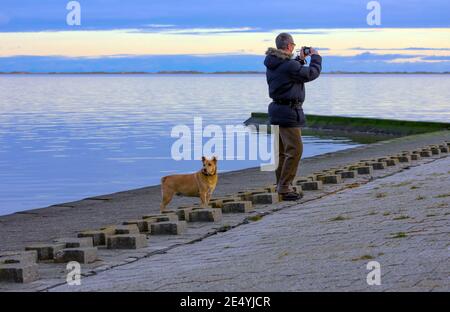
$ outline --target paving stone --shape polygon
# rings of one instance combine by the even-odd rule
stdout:
[[[80,238],[85,237],[91,237],[93,242],[93,245],[96,246],[102,246],[106,245],[106,240],[109,235],[112,235],[107,232],[108,231],[102,230],[94,230],[90,231],[85,231],[80,233],[79,232],[77,236]]]
[[[358,174],[365,175],[363,174],[372,175],[373,173],[373,168],[370,166],[360,166],[356,169],[358,173]]]
[[[300,184],[302,188],[303,191],[319,190],[323,189],[323,183],[320,181],[311,181],[309,182],[304,182]]]
[[[19,283],[29,283],[39,279],[38,266],[37,264],[33,264],[29,263],[26,264],[22,263],[14,263],[10,264],[0,264],[0,282]]]
[[[342,183],[342,179],[340,175],[326,175],[324,176],[319,178],[319,180],[323,182],[325,184],[335,184]]]
[[[217,222],[221,220],[222,218],[222,211],[221,209],[213,208],[201,208],[197,209],[193,209],[189,214],[189,222]]]
[[[181,234],[185,231],[186,227],[186,221],[169,221],[165,222],[161,222],[153,223],[151,225],[151,232],[150,230],[151,235],[177,235]]]
[[[69,248],[63,249],[57,252],[55,256],[55,263],[66,263],[72,261],[78,262],[82,264],[87,264],[96,261],[97,257],[97,247],[85,247],[81,248]]]
[[[139,219],[137,220],[130,220],[123,222],[123,225],[135,225],[137,226],[140,233],[142,233],[149,232],[148,223],[143,219]]]
[[[355,170],[347,170],[349,171],[345,171],[339,172],[339,176],[340,174],[342,178],[356,178],[357,176],[357,171]]]
[[[57,252],[66,247],[64,243],[39,243],[41,244],[36,244],[30,245],[25,247],[25,250],[29,251],[30,250],[34,250],[38,253],[37,254],[38,261],[52,260],[54,259]]]
[[[93,241],[92,237],[88,237],[78,238],[66,237],[68,238],[57,238],[52,242],[57,243],[64,244],[64,248],[78,248],[89,247],[93,247]]]
[[[252,195],[252,203],[256,205],[261,204],[273,204],[279,202],[279,198],[278,193],[258,193]]]
[[[0,264],[17,263],[19,262],[25,264],[33,264],[37,262],[37,252],[36,250],[24,251],[20,250],[22,251],[6,251],[0,252]]]
[[[107,249],[138,249],[142,248],[147,247],[147,239],[145,234],[121,234],[117,235],[109,236],[107,240]]]
[[[233,202],[225,203],[222,208],[222,212],[225,213],[243,213],[251,211],[255,210],[254,209],[251,201],[237,201]]]

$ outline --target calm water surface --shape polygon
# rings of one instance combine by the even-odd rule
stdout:
[[[179,124],[192,125],[194,117],[202,117],[205,124],[241,124],[252,111],[266,111],[268,100],[264,75],[197,75],[137,76],[133,75],[111,76],[40,76],[0,76],[0,215],[127,189],[157,184],[161,176],[171,173],[195,171],[201,166],[198,161],[173,161],[170,156],[171,145],[176,140],[170,137],[172,126]],[[307,86],[307,100],[304,105],[306,113],[314,114],[375,117],[415,120],[450,121],[450,76],[436,75],[324,75]],[[334,140],[305,137],[305,157],[347,148],[356,144],[342,137]],[[260,165],[260,161],[236,160],[220,162],[221,172]]]

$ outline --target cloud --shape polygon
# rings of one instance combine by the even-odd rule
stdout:
[[[426,56],[422,57],[422,60],[439,61],[450,61],[450,56]]]
[[[126,30],[126,32],[133,33],[144,33],[148,32],[153,33],[157,33],[171,35],[200,35],[217,34],[232,33],[253,32],[258,30],[257,28],[249,27],[224,28],[171,28],[171,25],[166,27],[155,27],[136,29],[130,30]]]
[[[264,55],[228,54],[216,54],[214,55],[179,55],[175,56],[163,55],[143,55],[139,56],[119,55],[96,57],[31,56],[0,57],[0,72],[20,71],[41,73],[46,72],[147,72],[170,71],[202,71],[206,72],[225,71],[265,71],[263,63]],[[371,53],[363,53],[355,56],[324,56],[323,61],[323,68],[324,72],[337,71],[354,71],[377,72],[399,71],[412,72],[422,71],[433,72],[450,72],[450,63],[448,57],[407,56],[395,54],[384,55]],[[417,60],[407,59],[417,57]],[[394,60],[403,60],[398,63]]]
[[[366,52],[353,56],[352,59],[362,61],[391,61],[397,59],[405,59],[421,57],[423,55],[414,55],[394,54],[379,54],[368,52]]]
[[[398,48],[369,48],[357,47],[353,47],[355,48],[350,48],[346,50],[365,51],[414,51],[450,51],[450,48],[436,48],[418,47]]]

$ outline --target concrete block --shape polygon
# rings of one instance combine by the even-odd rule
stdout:
[[[301,186],[299,185],[295,185],[293,186],[292,187],[293,191],[303,195],[303,190]],[[280,200],[281,202],[281,199]]]
[[[211,207],[214,208],[222,208],[224,203],[230,202],[237,201],[241,199],[238,197],[218,197],[220,198],[215,198],[210,200]]]
[[[142,234],[119,234],[121,235],[117,235],[109,236],[107,240],[107,248],[110,249],[137,249],[147,247],[147,240],[146,235]]]
[[[411,159],[411,160],[416,161],[421,159],[421,158],[420,154],[412,154],[410,155]]]
[[[370,166],[360,166],[356,169],[358,173],[358,174],[365,175],[372,175],[373,173],[373,168]]]
[[[305,176],[311,181],[317,181],[317,178],[315,174],[313,174]]]
[[[338,173],[341,177],[342,178],[346,179],[349,178],[356,178],[357,175],[357,171],[355,170],[349,170],[347,171],[343,171]]]
[[[272,193],[276,192],[277,188],[277,186],[275,185],[269,185],[264,188],[267,192]]]
[[[132,224],[128,225],[120,225],[116,226],[114,235],[122,235],[135,234],[139,234],[139,229],[136,224]]]
[[[222,211],[221,209],[213,208],[201,208],[197,209],[193,209],[189,214],[189,222],[217,222],[221,220],[222,218]]]
[[[397,157],[398,161],[401,163],[409,163],[411,161],[411,157],[410,156],[406,156],[400,155],[398,156]]]
[[[432,155],[431,151],[427,150],[423,150],[420,152],[420,156],[425,158],[427,157],[431,157]]]
[[[176,221],[178,220],[178,216],[176,214],[174,215],[171,213],[167,214],[156,214],[146,215],[142,217],[144,220],[148,219],[152,219],[156,221],[157,222],[172,221]]]
[[[241,200],[246,201],[251,200],[251,197],[252,195],[250,191],[241,191],[237,193],[236,192],[236,197],[240,198],[238,199]]]
[[[399,163],[398,159],[387,159],[383,161],[386,163],[386,166],[395,166]]]
[[[27,263],[28,264],[20,263],[12,263],[10,264],[0,264],[0,282],[19,283],[27,283],[32,282],[38,279],[39,277],[38,269],[38,265],[34,263],[35,264]]]
[[[189,221],[189,214],[193,209],[197,209],[200,207],[185,207],[181,208],[181,207],[177,209],[177,215],[179,220],[182,221]]]
[[[28,251],[6,251],[0,252],[0,264],[18,263],[29,264],[33,264],[37,262],[37,251],[35,250],[32,250]]]
[[[57,252],[65,248],[65,244],[63,243],[44,243],[40,244],[36,244],[30,245],[25,247],[25,250],[29,251],[30,250],[34,250],[38,253],[37,254],[38,261],[52,260],[54,259]]]
[[[304,182],[300,184],[302,188],[303,191],[319,190],[323,189],[323,185],[321,181],[311,181],[309,182]]]
[[[279,202],[279,198],[278,193],[258,193],[252,195],[252,204],[258,205],[259,204],[272,204],[277,203]]]
[[[96,261],[97,257],[97,247],[84,247],[82,248],[69,248],[63,249],[57,252],[55,258],[55,263],[66,263],[72,261],[76,261],[82,264],[87,264]]]
[[[243,213],[253,211],[254,209],[251,201],[237,201],[233,202],[225,203],[222,208],[222,212],[225,213]]]
[[[177,221],[179,220],[178,217],[176,210],[167,210],[162,212],[163,213],[161,214],[169,217],[169,221]]]
[[[93,242],[93,245],[96,246],[102,246],[106,245],[106,240],[109,235],[110,235],[107,231],[103,230],[95,230],[91,231],[85,231],[80,233],[79,232],[77,236],[80,238],[85,237],[91,237]]]
[[[326,175],[319,178],[319,180],[323,182],[325,184],[335,184],[342,183],[342,179],[340,175]]]
[[[251,195],[262,193],[268,193],[266,189],[262,188],[256,188],[258,189],[253,189],[247,190],[245,191],[249,191]]]
[[[102,227],[99,230],[103,232],[107,235],[114,235],[116,231],[117,225],[110,225]]]
[[[367,164],[367,165],[372,166],[373,169],[376,170],[381,170],[385,169],[387,165],[386,162],[382,161],[378,162],[372,162]]]
[[[294,178],[293,183],[293,185],[300,185],[302,183],[312,181],[312,179],[307,177],[300,177],[302,176]]]
[[[186,227],[186,221],[168,221],[166,222],[162,222],[152,223],[151,226],[151,232],[150,230],[151,235],[178,235],[185,231]]]
[[[449,153],[449,147],[442,145],[440,146],[439,147],[439,151],[442,153]]]
[[[140,233],[142,233],[149,232],[148,223],[143,219],[140,219],[136,220],[130,220],[123,222],[123,225],[136,225]]]
[[[76,248],[93,247],[93,241],[92,237],[75,238],[71,238],[70,237],[66,238],[58,238],[53,241],[55,243],[64,244],[64,248]]]
[[[434,155],[440,155],[440,149],[437,147],[434,147],[430,148],[430,150],[433,156]]]

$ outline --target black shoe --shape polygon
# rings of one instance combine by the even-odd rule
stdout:
[[[296,201],[302,198],[304,196],[295,192],[289,192],[287,193],[281,193],[279,194],[281,198],[282,201]]]

